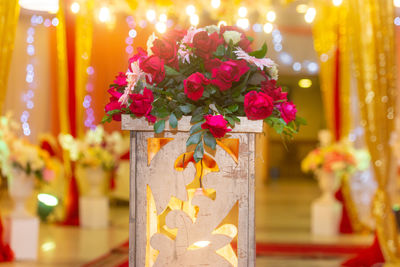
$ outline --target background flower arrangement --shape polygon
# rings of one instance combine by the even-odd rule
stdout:
[[[105,106],[106,115],[102,121],[121,120],[121,114],[129,114],[134,118],[144,117],[153,124],[155,133],[160,133],[164,130],[167,119],[171,128],[177,128],[179,119],[183,116],[190,116],[192,125],[186,146],[195,145],[194,158],[196,162],[203,158],[204,144],[215,150],[216,138],[222,138],[240,121],[239,116],[245,116],[251,120],[264,120],[280,134],[288,137],[297,132],[301,124],[305,124],[304,120],[296,116],[297,110],[295,105],[287,99],[287,93],[275,84],[278,77],[277,65],[270,59],[265,57],[267,50],[266,43],[257,51],[251,51],[252,38],[246,36],[241,29],[231,26],[208,26],[200,29],[192,28],[185,30],[173,30],[160,37],[151,35],[147,43],[147,52],[139,47],[137,52],[129,61],[129,69],[125,74],[120,72],[108,91],[111,95],[110,102]]]
[[[349,174],[353,173],[357,171],[362,171],[368,169],[370,164],[370,156],[366,150],[356,149],[350,144],[345,142],[338,142],[324,147],[320,147],[313,150],[305,157],[301,164],[301,167],[304,172],[312,172],[316,173],[322,171],[329,173],[333,173],[339,176],[345,173]]]

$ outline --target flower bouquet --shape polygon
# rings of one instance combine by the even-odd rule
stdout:
[[[222,138],[240,121],[239,117],[244,116],[251,120],[263,120],[279,133],[289,137],[298,131],[300,125],[306,122],[297,115],[296,106],[287,99],[287,95],[276,83],[278,76],[277,65],[270,59],[265,57],[267,52],[266,43],[256,52],[251,49],[252,38],[247,36],[241,29],[231,26],[208,26],[200,29],[192,28],[185,30],[172,30],[161,36],[151,35],[147,43],[147,52],[139,47],[137,52],[129,61],[129,67],[127,73],[120,73],[108,90],[111,96],[110,101],[105,108],[106,114],[102,121],[121,120],[121,114],[128,114],[134,118],[145,117],[150,123],[154,123],[154,133],[162,133],[167,120],[171,128],[177,128],[181,116],[190,116],[192,125],[186,146],[195,145],[194,159],[197,163],[203,158],[205,145],[215,150],[216,138]]]
[[[304,172],[312,172],[316,173],[323,171],[328,173],[332,173],[338,176],[345,174],[349,174],[353,173],[357,171],[361,171],[366,170],[369,166],[370,158],[367,150],[355,149],[348,143],[340,142],[324,147],[317,148],[313,150],[304,158],[302,162],[301,167]]]

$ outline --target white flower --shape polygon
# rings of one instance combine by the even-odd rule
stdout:
[[[153,31],[152,35],[150,35],[147,41],[147,52],[148,56],[154,55],[153,54],[153,52],[151,48],[153,47],[153,43],[157,38],[155,34],[154,33]]]
[[[276,65],[273,66],[268,69],[269,76],[270,74],[271,79],[276,80],[278,80],[278,69]]]
[[[268,58],[262,58],[260,59],[253,56],[251,56],[242,49],[243,48],[237,47],[235,51],[234,52],[236,55],[238,59],[243,59],[249,63],[257,66],[259,69],[264,70],[264,68],[267,68],[269,72],[269,70],[275,67],[276,75],[273,76],[277,76],[277,70],[276,65],[273,60],[272,60]]]
[[[229,44],[230,42],[231,40],[234,46],[235,45],[240,42],[241,38],[241,33],[240,33],[236,31],[225,31],[223,34],[223,35],[225,42]]]
[[[209,34],[211,34],[215,32],[217,32],[219,35],[220,30],[218,26],[214,25],[208,25],[210,26],[206,26],[205,29]]]
[[[144,78],[146,74],[140,69],[139,64],[137,61],[131,63],[131,72],[129,69],[126,73],[127,79],[127,85],[125,89],[124,94],[119,98],[118,102],[122,105],[126,105],[128,101],[129,97],[129,95],[133,90],[135,86],[138,81],[144,79]]]

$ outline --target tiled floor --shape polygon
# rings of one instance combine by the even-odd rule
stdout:
[[[309,233],[309,205],[319,194],[314,180],[303,178],[288,178],[270,182],[266,187],[261,184],[257,186],[256,205],[256,236],[258,242],[289,243],[348,244],[367,244],[372,241],[370,236],[342,236],[335,238],[314,238]],[[5,264],[0,264],[1,267],[45,267],[56,266],[65,267],[79,266],[101,256],[128,239],[128,208],[124,207],[112,208],[112,222],[110,228],[106,230],[86,230],[75,227],[67,227],[42,224],[40,231],[40,249],[38,262],[20,262]],[[300,257],[269,256],[257,258],[257,267],[328,267],[339,266],[343,258],[331,257],[304,256]],[[10,206],[5,193],[0,196],[0,208],[3,214]]]

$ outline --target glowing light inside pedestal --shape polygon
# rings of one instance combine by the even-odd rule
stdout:
[[[39,201],[43,203],[47,206],[53,207],[58,205],[58,199],[56,197],[49,194],[47,194],[41,193],[43,194],[39,194],[37,198],[38,198]]]
[[[192,250],[206,247],[212,242],[208,241],[199,241],[197,242],[196,242],[191,246],[187,249],[189,250]]]

